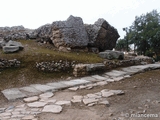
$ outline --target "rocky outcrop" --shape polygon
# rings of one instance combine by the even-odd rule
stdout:
[[[106,20],[102,19],[98,19],[98,21],[97,21],[92,25],[87,25],[86,23],[85,27],[88,34],[89,40],[89,44],[87,44],[91,47],[96,47],[100,50],[98,51],[111,50],[115,47],[117,39],[120,37],[116,29],[107,22]]]
[[[19,39],[24,40],[31,38],[29,37],[32,36],[32,32],[33,30],[25,28],[22,26],[14,26],[12,27],[0,27],[0,39],[4,39],[7,43],[9,40],[21,40]]]

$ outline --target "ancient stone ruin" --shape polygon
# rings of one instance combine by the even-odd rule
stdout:
[[[40,42],[46,43],[48,42],[52,44],[58,49],[61,51],[66,51],[64,52],[70,51],[73,49],[88,49],[88,51],[97,52],[107,50],[111,50],[115,47],[117,39],[119,38],[119,35],[116,29],[112,26],[105,20],[103,19],[99,19],[92,25],[90,25],[84,24],[82,18],[78,17],[75,17],[71,15],[66,21],[56,21],[51,24],[47,24],[40,27],[34,30],[29,29],[22,27],[24,26],[4,27],[0,27],[0,42],[2,43],[6,43],[11,40],[20,40],[35,39]]]

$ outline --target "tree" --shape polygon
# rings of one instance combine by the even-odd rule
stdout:
[[[138,54],[142,54],[145,55],[150,52],[155,52],[156,54],[160,53],[160,14],[156,11],[158,10],[154,10],[146,14],[142,14],[142,15],[138,17],[137,15],[135,18],[135,20],[132,25],[128,28],[129,30],[125,37],[128,38],[129,42],[127,43],[131,44],[135,44],[134,45]]]

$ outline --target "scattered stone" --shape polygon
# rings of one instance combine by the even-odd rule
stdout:
[[[71,101],[58,101],[54,104],[59,105],[71,105]]]
[[[87,94],[87,97],[90,98],[96,98],[94,99],[98,98],[96,99],[103,97],[95,94]]]
[[[58,105],[46,105],[42,111],[42,112],[46,112],[59,113],[62,111],[62,107]]]
[[[125,94],[125,92],[121,90],[109,90],[109,92],[111,92],[117,95],[121,95]]]
[[[82,100],[78,99],[71,99],[71,102],[74,103],[81,103]]]
[[[82,100],[83,98],[83,96],[80,96],[77,95],[73,96],[73,99],[78,100]]]
[[[109,84],[105,81],[101,81],[103,82],[97,82],[96,84],[100,86],[103,86]]]
[[[99,102],[99,104],[109,105],[109,101],[108,100],[104,100],[104,101]]]
[[[38,96],[42,99],[45,98],[43,99],[48,98],[49,98],[53,96],[54,94],[51,92],[48,92],[44,93]]]
[[[79,89],[85,89],[87,87],[85,85],[81,85],[80,84]]]
[[[22,120],[33,120],[35,118],[34,115],[28,115],[24,117],[23,116]]]
[[[31,107],[40,108],[38,107],[43,107],[48,103],[42,102],[34,102],[32,103],[28,103],[27,106]]]
[[[29,103],[30,102],[34,102],[38,100],[40,98],[38,96],[34,96],[32,97],[24,98],[23,101]]]
[[[68,90],[76,91],[80,88],[78,87],[72,87],[67,89],[70,89]]]
[[[0,108],[0,113],[3,113],[4,112],[6,108]]]
[[[91,104],[89,103],[94,103],[98,101],[98,99],[92,98],[85,98],[87,99],[83,99],[83,103],[86,105]]]
[[[114,93],[109,91],[108,89],[105,89],[101,91],[102,93],[102,97],[109,97],[114,95]]]
[[[90,107],[93,106],[97,103],[91,103],[86,106]]]

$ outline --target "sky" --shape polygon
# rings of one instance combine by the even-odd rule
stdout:
[[[122,28],[131,26],[135,19],[135,16],[139,16],[148,12],[150,12],[154,9],[156,9],[159,13],[160,11],[160,0],[0,0],[0,27],[10,26],[8,27],[22,25],[26,28],[35,29],[45,24],[52,23],[52,22],[61,20],[61,21],[65,20],[71,15],[75,16],[80,17],[82,18],[84,23],[88,24],[92,24],[100,18],[104,18],[108,23],[117,29],[121,37],[120,38],[124,37],[125,33],[122,29]]]

